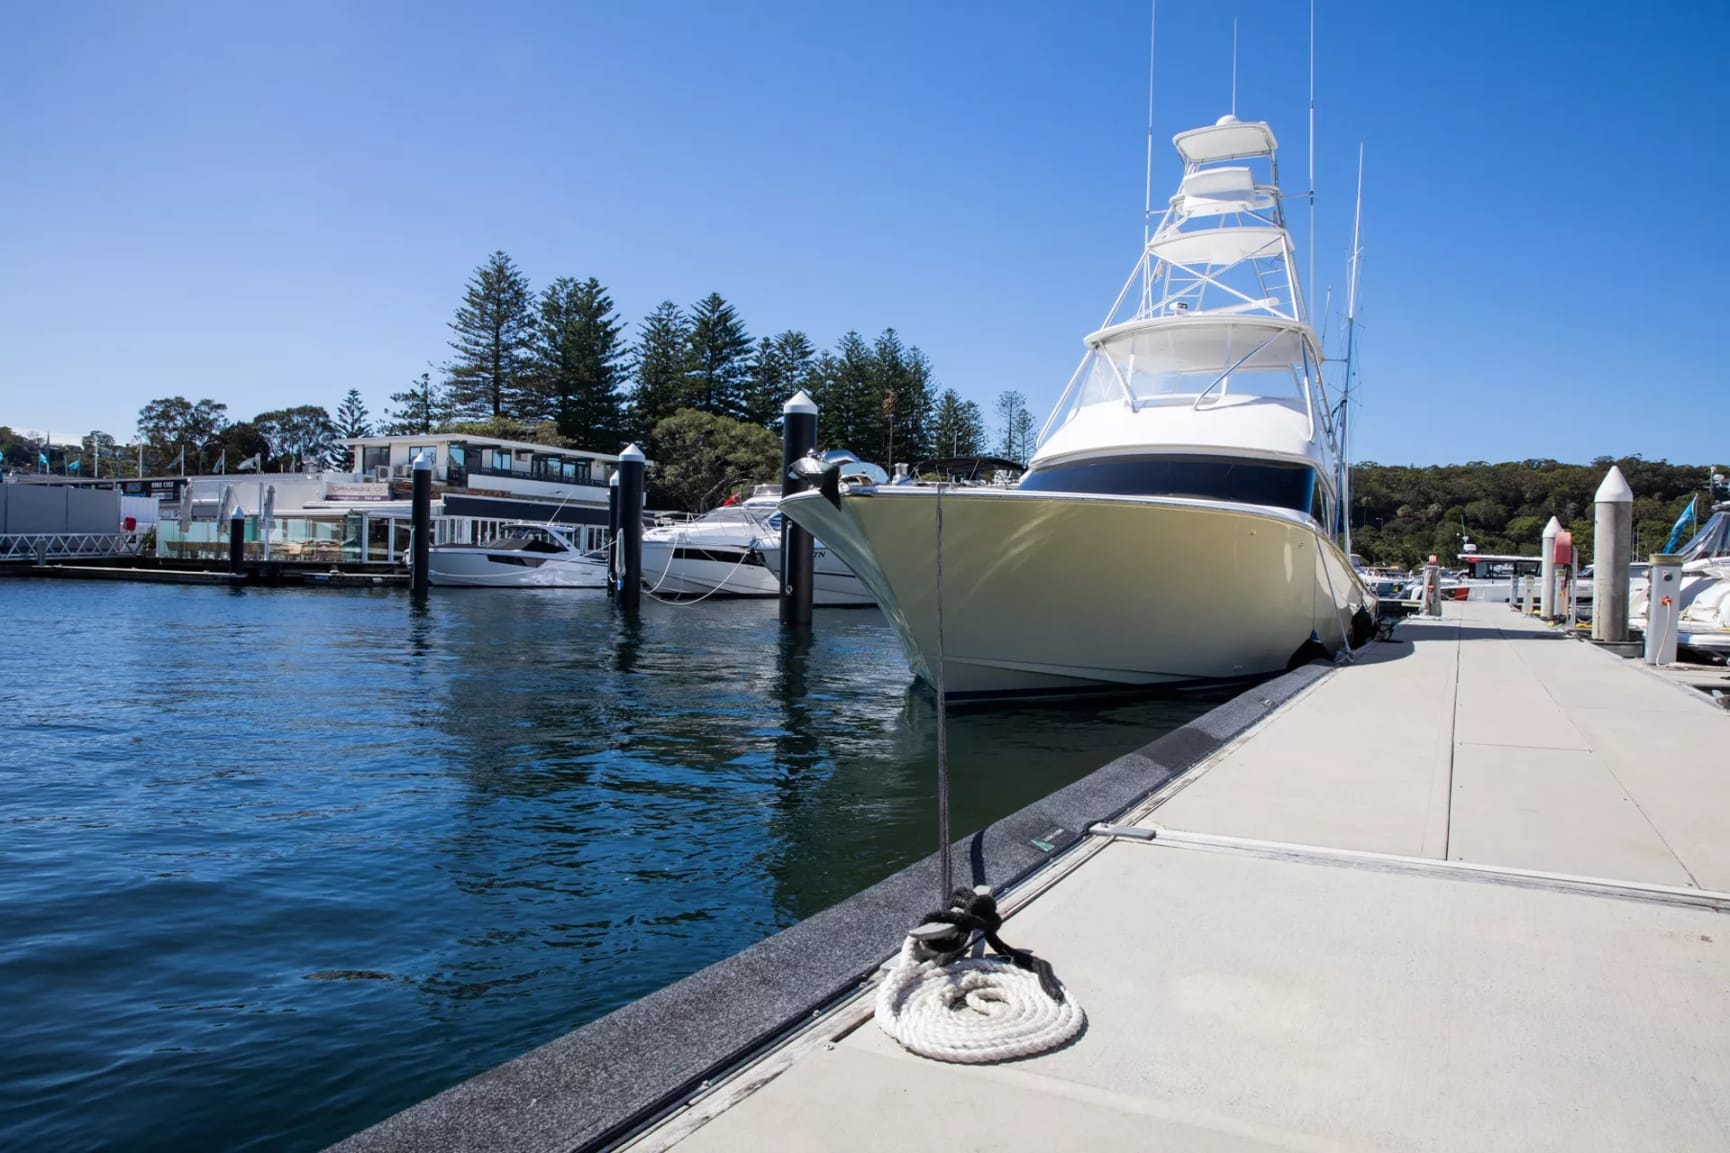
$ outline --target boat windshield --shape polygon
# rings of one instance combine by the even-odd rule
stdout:
[[[545,553],[559,553],[570,551],[569,545],[554,534],[541,526],[527,525],[512,525],[505,528],[499,540],[490,547],[500,551],[512,550]]]
[[[1095,346],[1081,370],[1080,386],[1073,390],[1069,411],[1094,404],[1127,402],[1137,408],[1165,403],[1198,403],[1205,406],[1239,398],[1269,399],[1303,411],[1308,402],[1308,374],[1314,371],[1303,336],[1298,330],[1246,323],[1197,325],[1183,324],[1142,327],[1110,335]],[[1058,424],[1071,413],[1061,413]]]
[[[1127,496],[1179,496],[1285,508],[1324,518],[1314,470],[1308,466],[1233,458],[1166,456],[1120,457],[1036,467],[1024,475],[1018,487],[1025,490]]]

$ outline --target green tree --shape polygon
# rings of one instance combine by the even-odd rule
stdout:
[[[530,367],[535,330],[530,284],[504,251],[495,251],[473,274],[450,327],[456,338],[449,343],[455,354],[445,367],[449,379],[452,405],[460,416],[472,418],[507,416],[531,420],[540,418],[538,394],[533,387]]]
[[[372,429],[367,408],[358,389],[352,388],[346,392],[338,408],[335,419],[335,435],[338,441],[364,438],[372,435]],[[355,451],[347,445],[336,443],[332,449],[330,464],[334,470],[353,473],[358,467]]]
[[[657,450],[653,481],[659,499],[689,512],[703,512],[720,501],[728,492],[744,484],[768,481],[779,474],[781,445],[777,437],[764,428],[702,411],[683,409],[660,421],[654,428],[652,438]]]
[[[0,426],[0,466],[21,471],[34,471],[38,466],[41,444],[35,437],[14,430],[8,426]]]
[[[752,342],[734,307],[717,293],[712,293],[693,306],[688,342],[687,374],[684,404],[701,411],[737,419],[747,417],[746,387],[752,366]]]
[[[769,428],[779,428],[783,406],[796,390],[805,386],[810,379],[816,360],[816,350],[804,332],[790,330],[758,341],[745,391],[744,420]]]
[[[272,457],[293,469],[322,464],[334,440],[336,429],[327,411],[322,406],[302,405],[259,414],[252,422],[269,447]]]
[[[886,467],[892,466],[897,457],[905,461],[916,462],[931,456],[934,391],[929,361],[918,348],[904,346],[894,328],[884,330],[873,344],[871,388],[883,418],[883,447]]]
[[[104,431],[92,430],[81,437],[80,466],[79,471],[83,476],[102,477],[128,475],[136,470],[135,460],[129,461],[120,458],[115,438]]]
[[[237,471],[242,463],[257,455],[259,462],[257,466],[261,472],[267,466],[270,456],[270,445],[254,421],[244,421],[231,424],[224,429],[221,435],[222,448],[227,464],[225,471]]]
[[[216,440],[228,423],[226,405],[206,398],[194,403],[181,396],[152,400],[140,410],[136,432],[147,449],[147,467],[156,472],[189,468],[194,472],[203,472],[206,458],[216,461]]]
[[[664,301],[641,322],[639,338],[631,354],[631,371],[633,378],[630,418],[632,436],[646,441],[660,422],[681,408],[684,394],[691,321],[673,301]]]
[[[963,401],[953,389],[945,389],[937,401],[933,419],[934,455],[942,457],[958,457],[984,455],[986,451],[986,433],[983,416],[977,404],[971,401]]]
[[[859,454],[868,454],[885,441],[882,399],[877,389],[877,367],[871,348],[856,331],[850,331],[839,338],[834,351],[819,359],[814,397],[820,408],[819,435],[823,443]]]
[[[1025,464],[1033,452],[1033,419],[1026,406],[1025,396],[1017,390],[1007,390],[999,395],[996,404],[1000,435],[999,452],[1003,457]]]
[[[429,372],[424,372],[412,380],[408,389],[391,394],[390,402],[394,407],[386,412],[381,434],[390,436],[419,435],[438,431],[451,421],[453,416],[447,387],[441,382],[434,380]]]
[[[560,435],[581,447],[612,452],[621,446],[626,421],[620,388],[625,378],[626,351],[622,338],[625,326],[618,320],[611,297],[595,277],[581,282],[567,277],[556,280],[541,296],[535,346],[535,377],[542,394],[541,408],[554,418]]]

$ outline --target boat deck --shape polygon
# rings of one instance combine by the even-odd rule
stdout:
[[[706,1092],[632,1145],[643,1150],[1111,1149],[1261,1150],[1730,1149],[1730,805],[1730,717],[1699,694],[1493,604],[1448,603],[1443,621],[1413,621],[1159,793],[1122,824],[1162,833],[1093,838],[1029,891],[1010,894],[1006,939],[1044,954],[1089,1013],[1088,1030],[1067,1048],[992,1068],[951,1066],[907,1055],[870,1023],[865,1000]]]

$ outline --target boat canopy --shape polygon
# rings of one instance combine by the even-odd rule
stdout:
[[[1098,331],[1086,339],[1093,352],[1077,397],[1078,406],[1107,402],[1128,402],[1133,406],[1182,398],[1198,402],[1205,396],[1216,402],[1232,395],[1307,401],[1307,383],[1316,363],[1304,325],[1247,317],[1177,317],[1129,322]]]
[[[1214,125],[1188,130],[1173,137],[1173,145],[1188,166],[1255,157],[1271,156],[1277,148],[1277,142],[1269,125],[1264,122],[1243,122],[1227,115]]]
[[[1683,559],[1683,563],[1730,557],[1730,505],[1722,505],[1717,507],[1696,533],[1679,551],[1678,555]]]

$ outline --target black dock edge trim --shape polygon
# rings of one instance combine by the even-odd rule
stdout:
[[[909,924],[929,908],[938,885],[938,861],[935,853],[852,897],[705,969],[403,1111],[331,1147],[332,1153],[583,1153],[616,1145],[678,1108],[711,1081],[774,1045],[856,990],[898,947]],[[1172,778],[1197,765],[1281,705],[1332,672],[1332,666],[1315,662],[1251,688],[1205,714],[959,842],[955,858],[958,879],[1001,887],[1023,880],[1083,841],[1090,825],[1122,816]]]

